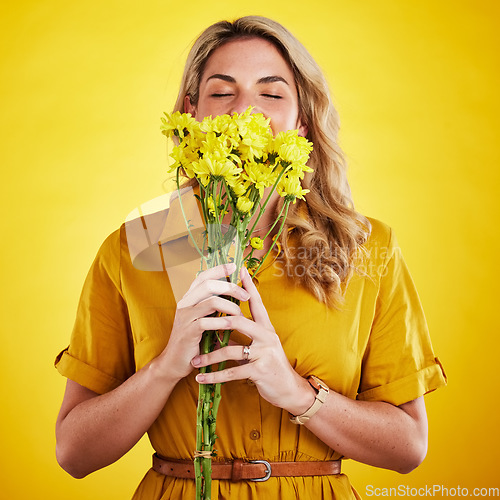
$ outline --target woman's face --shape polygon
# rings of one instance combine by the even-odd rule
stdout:
[[[298,129],[300,135],[307,135],[307,128],[299,118],[298,97],[292,70],[273,44],[261,38],[251,38],[228,42],[214,51],[207,61],[200,83],[198,104],[193,107],[187,95],[185,99],[185,111],[190,113],[200,122],[204,117],[244,112],[250,105],[254,107],[253,112],[262,114],[271,120],[271,127],[274,134],[291,129]]]

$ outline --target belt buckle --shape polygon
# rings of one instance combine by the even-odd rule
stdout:
[[[268,480],[271,476],[272,471],[271,466],[271,465],[268,461],[264,460],[252,460],[254,461],[249,461],[249,463],[256,464],[264,464],[266,468],[265,475],[265,476],[261,478],[249,479],[249,481],[256,482],[263,482]]]

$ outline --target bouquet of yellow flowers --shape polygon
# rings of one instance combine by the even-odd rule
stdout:
[[[165,113],[161,127],[162,133],[177,142],[170,156],[175,160],[169,172],[175,172],[178,189],[180,190],[181,176],[196,179],[199,186],[198,198],[206,229],[202,244],[191,234],[189,220],[185,222],[191,238],[201,257],[201,269],[235,261],[236,269],[229,278],[233,283],[237,283],[242,264],[255,274],[271,251],[283,227],[290,203],[295,203],[297,198],[303,199],[308,190],[302,188],[301,182],[305,173],[313,170],[306,165],[313,145],[294,130],[279,133],[274,137],[269,125],[270,121],[261,114],[252,114],[252,108],[248,108],[244,113],[204,118],[200,123],[188,113]],[[204,385],[200,383],[196,429],[197,447],[194,460],[196,480],[197,499],[208,499],[211,494],[211,457],[215,456],[214,445],[217,413],[221,398],[221,384]],[[252,235],[274,191],[285,198],[280,213],[263,238]],[[200,347],[201,354],[210,352],[218,345],[227,347],[231,331],[204,331]],[[260,259],[253,257],[254,250],[263,248],[264,241],[279,223],[278,230],[266,254]],[[210,371],[211,367],[201,368],[202,372]],[[218,370],[224,369],[224,363],[219,363]],[[224,216],[230,223],[223,225]],[[182,199],[179,195],[180,206],[182,210]]]

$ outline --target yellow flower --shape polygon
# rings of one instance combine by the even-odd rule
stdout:
[[[210,177],[215,177],[231,179],[238,175],[242,169],[233,163],[230,159],[222,157],[216,154],[205,153],[198,161],[193,162],[192,167],[193,172],[199,177],[203,185],[207,185]]]
[[[229,188],[228,193],[231,203],[241,215],[251,212],[258,200],[257,195],[263,198],[265,189],[273,186],[280,175],[277,191],[287,201],[295,203],[296,198],[303,199],[308,190],[301,187],[305,172],[313,171],[307,164],[313,144],[299,135],[297,130],[282,131],[273,138],[269,120],[259,113],[252,114],[253,107],[249,107],[245,112],[230,115],[208,116],[200,124],[189,114],[174,113],[165,115],[162,119],[162,133],[177,140],[180,144],[173,149],[171,156],[176,162],[169,169],[182,168],[188,177],[195,177],[201,185],[208,186],[211,181],[223,179]],[[213,199],[207,209],[215,215],[215,208],[222,211],[222,206],[214,207]]]
[[[288,131],[280,132],[275,138],[272,145],[272,149],[278,154],[279,158],[287,163],[292,164],[298,168],[300,167],[303,171],[313,171],[306,164],[309,158],[310,153],[312,150],[312,143],[307,140],[306,138],[299,136],[297,130],[290,130]]]
[[[217,135],[223,135],[233,139],[238,139],[238,129],[237,125],[232,118],[232,116],[226,114],[224,115],[219,115],[214,118],[210,116],[203,119],[200,125],[200,129],[207,134],[211,132],[215,133]]]
[[[244,213],[248,213],[252,209],[254,204],[248,197],[244,196],[240,196],[239,198],[238,196],[236,207],[239,212]]]
[[[261,113],[251,114],[252,107],[249,107],[244,113],[233,115],[233,119],[237,125],[239,134],[241,138],[238,150],[239,150],[242,160],[252,161],[256,158],[262,158],[265,149],[273,138],[269,124],[271,119],[266,119]]]
[[[258,113],[252,114],[253,107],[249,106],[244,112],[239,114],[237,113],[231,115],[233,121],[237,126],[239,130],[240,134],[248,125],[255,126],[261,128],[263,133],[269,128],[270,118],[265,118],[262,113]]]
[[[258,237],[254,237],[250,239],[250,244],[254,249],[259,250],[263,248],[264,244],[264,243],[262,239]]]
[[[242,174],[242,178],[252,183],[259,192],[260,197],[262,198],[264,189],[274,184],[278,173],[269,168],[266,164],[248,161],[245,165],[244,170]]]
[[[216,215],[215,207],[213,199],[211,195],[207,197],[207,206],[211,215],[215,217]],[[224,210],[224,205],[222,201],[221,200],[220,196],[217,196],[217,207],[219,215],[219,217],[223,217],[227,212],[228,214],[227,210]]]
[[[230,154],[232,149],[227,143],[227,141],[221,140],[221,137],[218,137],[215,132],[211,131],[206,134],[202,142],[200,147],[200,151],[203,155],[208,154],[219,159],[223,158],[227,158]]]
[[[200,123],[189,113],[181,113],[178,111],[172,114],[164,113],[166,118],[161,118],[162,123],[161,128],[162,133],[168,137],[178,137],[181,141],[188,135],[195,136],[199,136],[200,132]]]
[[[255,158],[262,158],[264,150],[267,145],[269,141],[267,137],[264,137],[257,133],[247,132],[247,134],[243,137],[239,147],[239,151],[243,160],[251,161]]]
[[[198,159],[197,153],[188,147],[184,147],[181,145],[174,147],[170,156],[176,161],[169,167],[169,172],[173,172],[175,170],[179,167],[182,167],[190,179],[195,175],[192,169],[192,163]]]
[[[251,184],[247,181],[242,180],[241,176],[237,176],[230,179],[227,179],[228,184],[231,188],[236,196],[239,197],[245,195],[249,186]]]
[[[310,191],[307,189],[303,189],[301,185],[300,178],[296,175],[291,175],[285,174],[280,180],[277,186],[277,192],[288,201],[293,201],[294,204],[297,198],[304,199],[304,195]]]
[[[205,187],[209,184],[210,180],[210,172],[206,164],[207,163],[202,160],[191,163],[191,168],[197,180]]]

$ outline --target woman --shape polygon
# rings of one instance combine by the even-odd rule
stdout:
[[[234,271],[230,264],[201,272],[177,305],[165,272],[144,272],[133,267],[124,227],[110,236],[102,246],[85,283],[70,347],[59,355],[55,365],[69,380],[57,424],[57,458],[62,467],[75,477],[82,477],[119,459],[147,432],[158,456],[135,493],[134,499],[194,498],[194,481],[189,479],[195,444],[195,414],[198,383],[225,382],[218,420],[214,470],[229,469],[228,478],[213,481],[214,498],[352,498],[357,496],[347,477],[340,472],[342,456],[406,474],[420,464],[427,451],[427,423],[423,395],[445,384],[442,368],[433,353],[419,300],[390,228],[379,222],[362,216],[353,210],[342,155],[336,143],[338,123],[322,73],[301,44],[279,24],[261,17],[245,17],[232,23],[222,22],[209,27],[195,43],[188,58],[176,110],[189,112],[200,121],[204,116],[245,111],[248,106],[270,118],[273,132],[296,129],[315,144],[310,164],[315,170],[302,181],[310,193],[292,208],[280,240],[283,252],[270,258],[254,280],[242,270],[242,288],[220,279]],[[206,355],[198,355],[202,330],[234,328],[233,344]],[[236,361],[223,371],[200,375],[197,368],[226,360]],[[256,230],[266,228],[279,208],[279,200],[274,199]],[[178,217],[172,208],[166,224]],[[217,467],[221,461],[231,461],[229,468]],[[222,296],[240,299],[240,307]],[[226,317],[210,316],[218,310]],[[259,459],[265,464],[248,464]]]

